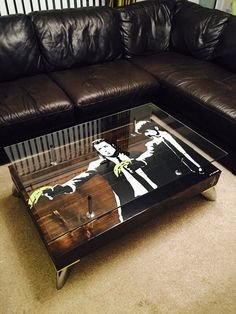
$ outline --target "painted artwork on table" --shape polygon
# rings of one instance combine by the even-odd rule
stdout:
[[[96,175],[100,175],[108,184],[113,194],[119,214],[120,221],[126,219],[126,213],[122,211],[122,205],[126,204],[134,199],[165,185],[173,181],[178,177],[184,176],[189,173],[203,174],[201,166],[169,132],[160,129],[156,123],[149,121],[138,121],[135,126],[135,134],[143,136],[146,138],[142,151],[124,151],[119,148],[116,143],[103,138],[97,139],[91,143],[98,156],[98,158],[90,162],[85,170],[79,173],[67,181],[59,184],[42,187],[34,191],[30,196],[28,203],[32,209],[42,198],[51,201],[55,199],[60,195],[74,194],[75,192],[80,190],[83,185]],[[87,218],[93,218],[93,198],[92,193],[84,196],[88,203],[88,209]],[[95,194],[99,197],[106,192],[98,189]]]

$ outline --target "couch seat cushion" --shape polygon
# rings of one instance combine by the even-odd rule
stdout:
[[[86,119],[101,116],[105,114],[112,113],[121,110],[156,99],[159,85],[155,78],[143,70],[134,65],[130,62],[126,60],[117,60],[112,62],[108,62],[96,65],[57,72],[50,73],[50,75],[55,82],[66,92],[73,101],[76,107],[77,119],[81,121]]]
[[[159,81],[161,86],[160,91],[160,95],[165,95],[165,101],[174,111],[178,111],[191,119],[196,121],[204,127],[227,139],[230,143],[233,137],[236,133],[236,75],[212,63],[197,60],[197,59],[172,52],[153,55],[146,58],[136,58],[132,61],[155,76]]]
[[[54,125],[59,128],[72,123],[73,121],[73,106],[68,98],[62,90],[46,75],[36,75],[38,76],[29,77],[8,82],[0,83],[0,120],[1,144],[18,141],[23,139],[28,138],[44,133],[48,132],[54,129]]]

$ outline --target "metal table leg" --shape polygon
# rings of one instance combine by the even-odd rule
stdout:
[[[211,201],[215,201],[217,196],[215,186],[212,187],[202,192],[201,195],[207,199],[207,200]]]
[[[58,290],[62,288],[64,285],[68,277],[69,273],[69,268],[71,267],[67,267],[61,270],[56,272],[56,287]]]
[[[19,198],[20,197],[20,193],[17,189],[15,185],[13,183],[12,188],[12,195],[15,197]]]

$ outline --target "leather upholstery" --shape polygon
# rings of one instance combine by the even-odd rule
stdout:
[[[119,111],[140,104],[151,101],[157,98],[159,83],[153,77],[126,60],[115,60],[117,61],[107,62],[102,64],[92,65],[88,67],[77,68],[63,71],[50,73],[51,78],[63,89],[72,100],[75,105],[76,113],[78,121],[86,120],[106,114]]]
[[[40,70],[40,56],[36,38],[34,35],[34,32],[30,18],[22,14],[13,16],[8,16],[0,17],[0,82],[38,73]]]
[[[59,10],[54,10],[32,13],[31,16],[39,42],[45,66],[47,71],[52,71],[66,69],[77,66],[80,66],[112,60],[120,57],[122,49],[119,28],[119,22],[118,17],[115,11],[101,6],[100,8],[91,8]]]
[[[167,50],[169,46],[171,24],[175,6],[175,2],[171,0],[160,0],[156,1],[141,2],[136,4],[124,7],[118,10],[121,20],[121,30],[126,58],[127,57],[142,55],[147,55],[151,53],[155,53]]]
[[[224,67],[233,72],[236,73],[236,42],[235,38],[236,30],[236,16],[231,16],[224,31],[223,35],[217,48],[215,53],[216,57],[213,62],[215,62],[223,67]]]
[[[0,140],[2,145],[5,145],[12,141],[13,142],[20,141],[21,139],[30,138],[56,128],[61,128],[66,125],[74,123],[73,106],[68,98],[61,89],[56,86],[47,75],[43,74],[38,76],[24,78],[8,82],[0,83],[0,132],[1,136]]]
[[[159,95],[162,100],[169,108],[182,114],[199,125],[203,128],[208,130],[217,137],[223,139],[236,148],[235,136],[236,124],[236,75],[212,63],[197,60],[197,59],[172,52],[145,57],[131,59],[134,63],[146,70],[157,78],[161,84]]]
[[[174,17],[172,26],[171,41],[172,49],[178,52],[193,56],[199,59],[206,60],[210,60],[214,58],[215,54],[215,50],[227,25],[230,15],[222,11],[208,9],[187,1],[181,1],[179,4]]]
[[[35,12],[29,16],[19,15],[0,18],[0,160],[2,156],[2,146],[56,130],[78,122],[88,120],[144,103],[153,101],[167,110],[172,110],[192,121],[236,149],[235,135],[236,129],[236,79],[234,73],[236,69],[236,47],[234,37],[236,25],[235,18],[226,13],[207,9],[183,0],[177,1],[177,7],[172,0],[153,0],[117,9],[103,7]]]

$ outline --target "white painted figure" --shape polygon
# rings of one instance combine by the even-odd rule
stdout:
[[[41,196],[45,196],[52,201],[57,195],[74,193],[82,184],[98,173],[105,175],[104,177],[108,182],[112,188],[119,210],[120,216],[120,220],[123,221],[123,214],[121,210],[122,205],[127,203],[133,199],[145,194],[152,190],[157,188],[157,184],[149,178],[143,170],[147,166],[146,162],[136,158],[128,153],[120,151],[114,143],[110,143],[104,139],[100,139],[93,142],[93,146],[99,155],[99,159],[90,162],[87,170],[74,177],[63,184],[59,185],[43,190]]]
[[[159,173],[160,171],[159,179],[157,182],[158,186],[163,185],[177,176],[183,176],[190,172],[201,174],[203,174],[203,171],[199,163],[194,160],[186,151],[174,138],[172,135],[165,131],[161,131],[157,125],[152,122],[148,121],[140,121],[136,123],[135,128],[136,133],[143,134],[151,139],[146,144],[146,151],[137,158],[137,160],[141,160],[147,163],[151,163],[159,166]]]

